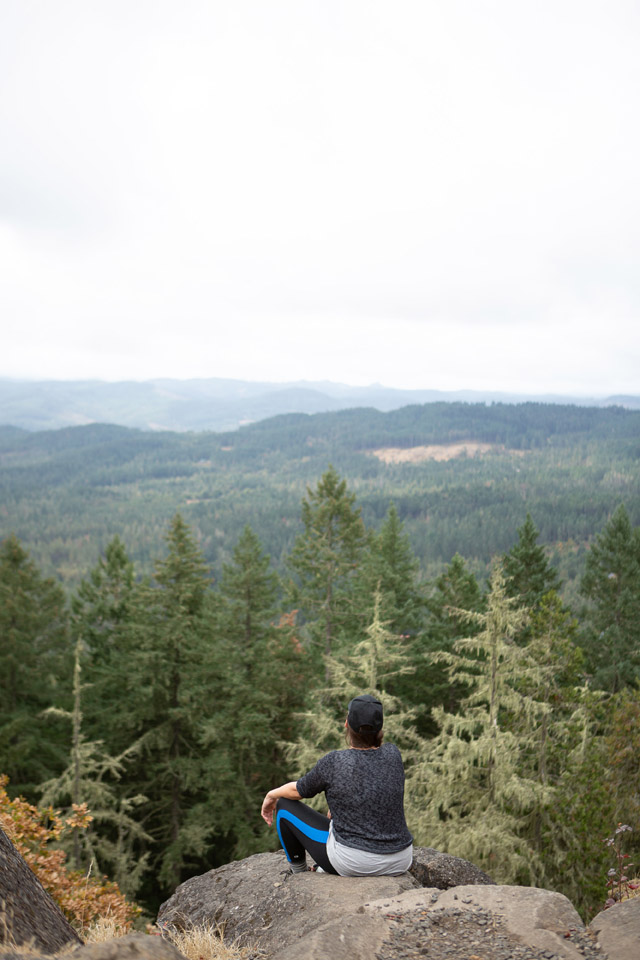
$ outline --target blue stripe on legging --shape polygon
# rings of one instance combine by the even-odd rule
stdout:
[[[304,835],[318,842],[326,844],[329,834],[329,830],[325,831],[314,828],[305,823],[304,821],[285,810],[281,810],[277,812],[276,824],[279,840],[290,863],[291,861],[280,831],[280,820],[283,818],[289,821],[299,828]]]

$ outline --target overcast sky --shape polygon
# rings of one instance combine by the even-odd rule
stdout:
[[[170,0],[3,0],[0,9],[0,377],[126,379],[216,377],[277,381],[328,379],[347,383],[446,389],[466,388],[583,394],[640,393],[640,3],[632,0]]]

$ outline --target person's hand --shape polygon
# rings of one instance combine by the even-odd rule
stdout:
[[[277,800],[277,798],[271,796],[268,792],[263,801],[261,812],[261,816],[270,827],[273,822],[273,817]]]

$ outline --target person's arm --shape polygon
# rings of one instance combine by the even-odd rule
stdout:
[[[296,786],[297,781],[292,781],[269,791],[266,795],[262,804],[261,815],[267,824],[271,827],[276,803],[279,798],[293,799],[297,800],[301,798]]]

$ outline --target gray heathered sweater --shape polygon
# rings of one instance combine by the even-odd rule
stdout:
[[[336,841],[347,846],[376,853],[392,853],[403,849],[413,842],[407,827],[403,808],[404,786],[404,770],[399,749],[393,743],[384,743],[377,749],[367,750],[347,749],[330,752],[321,758],[314,768],[297,781],[296,786],[301,798],[310,798],[324,790],[331,813]]]

